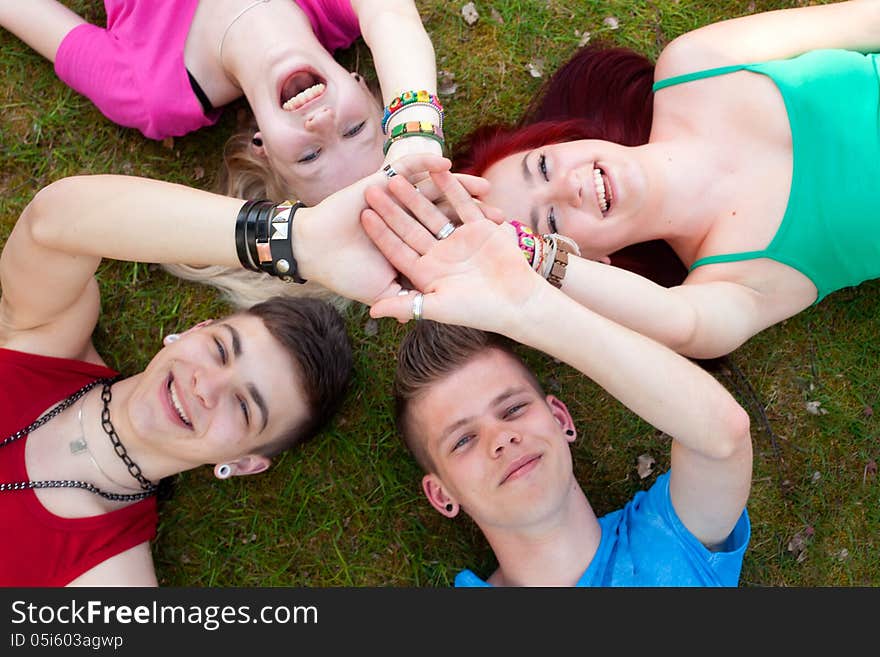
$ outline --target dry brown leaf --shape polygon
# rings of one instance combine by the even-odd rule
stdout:
[[[808,401],[805,405],[807,412],[814,415],[826,415],[828,410],[821,408],[821,401]]]
[[[450,96],[454,94],[457,89],[457,85],[455,82],[455,75],[451,72],[444,70],[440,70],[438,73],[438,94],[442,96]]]
[[[469,2],[463,6],[461,12],[463,17],[465,21],[468,25],[472,25],[476,23],[479,18],[479,15],[473,2]]]
[[[543,77],[543,72],[544,62],[541,58],[533,61],[526,64],[526,69],[532,77],[537,78]]]
[[[638,456],[637,461],[637,471],[641,480],[649,476],[653,472],[653,467],[656,462],[654,458],[648,454],[643,454]]]
[[[172,137],[167,137],[162,141],[162,145],[164,148],[169,149],[169,150],[174,148],[174,138]]]

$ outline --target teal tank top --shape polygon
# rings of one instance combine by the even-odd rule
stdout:
[[[793,267],[811,280],[819,291],[815,304],[832,292],[880,276],[880,96],[880,77],[878,73],[878,55],[842,50],[816,50],[790,59],[715,68],[656,81],[654,92],[673,85],[743,70],[766,75],[776,84],[784,101],[791,129],[793,153],[793,171],[788,203],[778,231],[764,250],[708,256],[695,261],[690,270],[705,264],[729,262],[766,257]]]

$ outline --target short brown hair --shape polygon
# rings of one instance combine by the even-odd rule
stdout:
[[[253,306],[242,313],[260,318],[269,332],[288,352],[297,369],[297,377],[302,387],[308,411],[307,417],[259,451],[265,456],[271,457],[296,444],[304,442],[321,431],[331,418],[346,395],[353,368],[352,348],[342,316],[330,303],[314,298],[293,298],[285,296],[276,296]]]
[[[506,354],[519,364],[533,386],[543,395],[542,389],[536,377],[514,350],[513,345],[505,336],[466,327],[424,320],[416,323],[414,328],[404,337],[399,348],[393,391],[395,406],[395,417],[398,433],[404,445],[426,473],[434,470],[434,465],[412,422],[411,404],[429,390],[433,385],[457,371],[476,357],[492,349],[498,350]]]

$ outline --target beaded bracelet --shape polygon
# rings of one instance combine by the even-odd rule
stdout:
[[[384,133],[387,134],[387,125],[392,115],[404,108],[415,104],[432,106],[437,111],[440,117],[439,121],[441,126],[443,121],[444,109],[437,96],[425,90],[419,91],[405,91],[393,98],[384,109],[382,121],[382,128]]]
[[[536,240],[537,236],[531,228],[521,222],[514,220],[509,223],[515,227],[518,241],[518,246],[526,259],[530,267],[534,267],[536,248]]]
[[[440,143],[442,149],[445,145],[445,140],[442,128],[432,123],[425,121],[413,121],[395,125],[390,134],[383,147],[383,154],[387,154],[392,144],[401,139],[408,137],[418,136],[430,138]]]
[[[305,283],[307,281],[299,276],[290,238],[293,219],[297,210],[305,205],[298,201],[286,201],[280,204],[267,200],[252,200],[245,203],[240,209],[235,226],[235,239],[238,258],[244,268],[254,271],[261,271],[280,278],[287,282]]]

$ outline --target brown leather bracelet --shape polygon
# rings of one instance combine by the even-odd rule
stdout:
[[[569,253],[574,252],[568,244],[561,240],[557,239],[556,252],[552,266],[546,280],[556,288],[561,288],[562,281],[566,273],[568,263]]]

